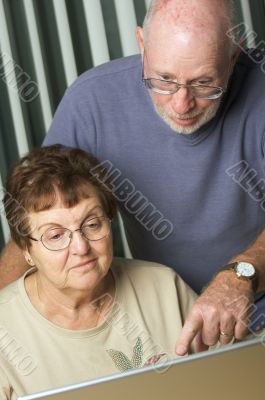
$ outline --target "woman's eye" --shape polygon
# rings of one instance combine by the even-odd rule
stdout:
[[[56,234],[54,235],[51,237],[50,236],[50,240],[58,240],[63,236],[59,234]]]
[[[99,226],[99,224],[97,223],[92,223],[88,225],[85,226],[92,230],[94,230],[98,228]]]
[[[65,231],[59,230],[55,230],[57,231],[51,231],[49,232],[45,235],[47,239],[53,241],[57,241],[61,239],[65,235]]]

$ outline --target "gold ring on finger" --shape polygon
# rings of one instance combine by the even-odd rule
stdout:
[[[227,333],[223,331],[220,331],[220,336],[231,337],[235,336],[232,334],[234,333]]]

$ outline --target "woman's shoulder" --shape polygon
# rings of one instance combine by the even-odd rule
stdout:
[[[172,279],[176,279],[176,272],[171,268],[161,264],[154,262],[147,261],[143,260],[122,258],[118,257],[114,257],[112,265],[112,270],[117,274],[125,274],[130,276],[131,278],[136,277],[142,277],[147,276],[150,280],[152,276],[155,279],[164,277],[165,278]]]
[[[168,294],[177,292],[181,296],[187,296],[194,300],[197,296],[193,291],[173,269],[167,266],[157,263],[143,260],[119,258],[114,258],[111,268],[116,279],[124,286],[125,282],[129,283],[134,287],[145,292],[152,289],[160,292],[161,289],[166,289]]]
[[[23,278],[19,278],[19,279],[11,283],[0,290],[0,314],[2,315],[3,312],[8,312],[8,309],[7,304],[15,303],[14,302],[18,300],[19,294],[19,281]]]
[[[18,285],[18,281],[15,281],[0,290],[0,311],[1,319],[0,317],[1,327],[2,327],[9,324],[10,320],[15,318],[13,317],[19,315],[16,313],[21,313],[21,309],[20,307],[21,303],[19,299],[20,298]]]
[[[16,280],[3,288],[0,291],[0,308],[2,304],[5,304],[11,301],[18,296],[18,281],[20,280]]]
[[[31,273],[34,269],[32,267],[31,269],[26,271],[22,276],[13,282],[1,289],[0,290],[0,309],[5,308],[8,302],[9,304],[20,301],[18,300],[25,296],[24,282],[25,276],[26,276]],[[1,312],[2,314],[2,309]]]

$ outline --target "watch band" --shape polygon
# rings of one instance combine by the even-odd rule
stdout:
[[[236,267],[241,261],[239,262],[235,262],[228,264],[224,266],[219,270],[220,272],[224,270],[230,270],[234,272],[238,279],[248,281],[250,281],[252,285],[253,292],[255,293],[257,292],[258,284],[258,276],[257,271],[253,264],[251,264],[253,267],[255,271],[255,274],[251,277],[250,277],[239,275],[237,271],[236,272]]]

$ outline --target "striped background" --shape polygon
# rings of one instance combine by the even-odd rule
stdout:
[[[66,88],[85,70],[112,59],[133,54],[138,51],[135,39],[135,26],[141,25],[150,0],[0,0],[0,48],[1,54],[0,65],[0,190],[4,184],[7,168],[19,157],[35,146],[40,146],[51,122],[53,114]],[[256,42],[265,38],[265,0],[237,0],[240,21],[245,21],[258,35]],[[0,207],[0,250],[8,239],[9,233],[1,204]],[[117,238],[116,254],[122,254],[120,242]],[[0,199],[4,191],[0,191]]]

